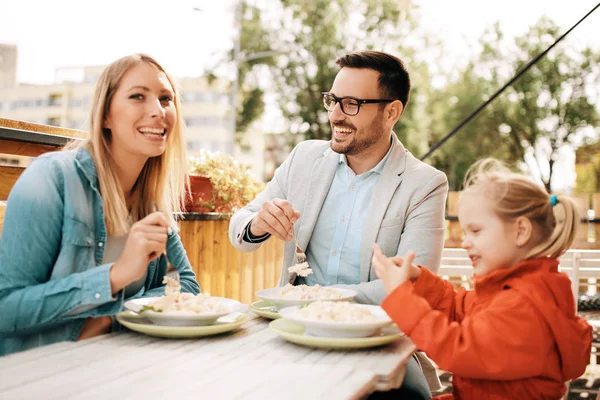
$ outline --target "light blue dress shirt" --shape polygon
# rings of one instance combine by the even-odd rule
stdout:
[[[374,189],[391,152],[391,145],[389,150],[382,160],[372,169],[360,175],[356,175],[348,165],[345,154],[341,154],[333,181],[322,207],[306,252],[307,260],[314,273],[305,278],[299,278],[298,283],[312,285],[356,284],[360,283],[360,273],[361,243],[368,209]]]

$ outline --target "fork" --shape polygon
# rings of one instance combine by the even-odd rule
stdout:
[[[300,249],[296,236],[295,231],[296,230],[292,229],[292,233],[293,239],[295,246],[295,253],[296,265],[299,264],[305,263],[307,260],[306,254]],[[288,282],[293,285],[295,281],[297,278],[297,273],[293,272],[291,273],[290,273]]]
[[[166,249],[161,253],[165,256],[165,259],[167,263],[166,276],[175,279],[179,282],[180,278],[179,272],[177,268],[171,264],[171,263],[168,257]],[[155,202],[152,203],[154,213],[155,212],[159,211]],[[172,230],[170,226],[168,229],[168,235],[172,233]]]

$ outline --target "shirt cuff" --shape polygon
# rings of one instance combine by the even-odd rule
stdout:
[[[118,301],[119,293],[115,296],[112,295],[112,289],[110,283],[110,270],[113,265],[113,262],[108,264],[104,264],[88,270],[82,286],[82,295],[81,302],[82,304],[98,306],[110,302]]]
[[[251,224],[251,220],[246,226],[243,233],[243,239],[245,242],[252,243],[261,243],[267,240],[271,235],[270,233],[260,236],[257,237],[251,234],[250,229]]]

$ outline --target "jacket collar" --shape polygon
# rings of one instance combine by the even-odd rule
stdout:
[[[503,290],[506,286],[510,286],[510,281],[516,278],[521,278],[527,275],[542,272],[558,272],[558,260],[545,257],[543,258],[538,258],[522,261],[509,268],[497,270],[480,277],[475,276],[475,289],[478,296],[490,295]]]

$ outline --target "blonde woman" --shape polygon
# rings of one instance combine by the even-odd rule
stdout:
[[[414,254],[410,252],[406,258],[386,258],[376,246],[372,262],[389,295],[381,305],[403,332],[421,349],[443,369],[453,373],[453,395],[444,395],[439,399],[560,399],[565,391],[565,382],[583,374],[591,356],[592,327],[575,314],[575,303],[568,275],[558,271],[558,258],[568,249],[574,240],[578,218],[574,202],[567,196],[548,195],[543,187],[520,175],[510,172],[495,160],[484,160],[473,168],[459,202],[459,220],[465,235],[462,245],[468,252],[474,268],[475,282],[474,290],[461,289],[455,293],[451,284],[425,269],[412,265]],[[553,210],[556,206],[563,208],[563,221],[558,221]]]
[[[107,67],[98,81],[92,104],[89,139],[69,149],[40,156],[27,168],[14,186],[8,199],[0,245],[0,355],[60,341],[81,339],[108,332],[112,329],[112,316],[121,311],[124,300],[133,297],[163,295],[162,281],[168,265],[163,254],[166,248],[170,262],[179,270],[182,291],[198,293],[199,288],[178,235],[171,212],[180,211],[185,188],[186,159],[179,97],[173,81],[157,61],[146,55],[136,54],[119,59]],[[154,203],[160,211],[155,213]]]

